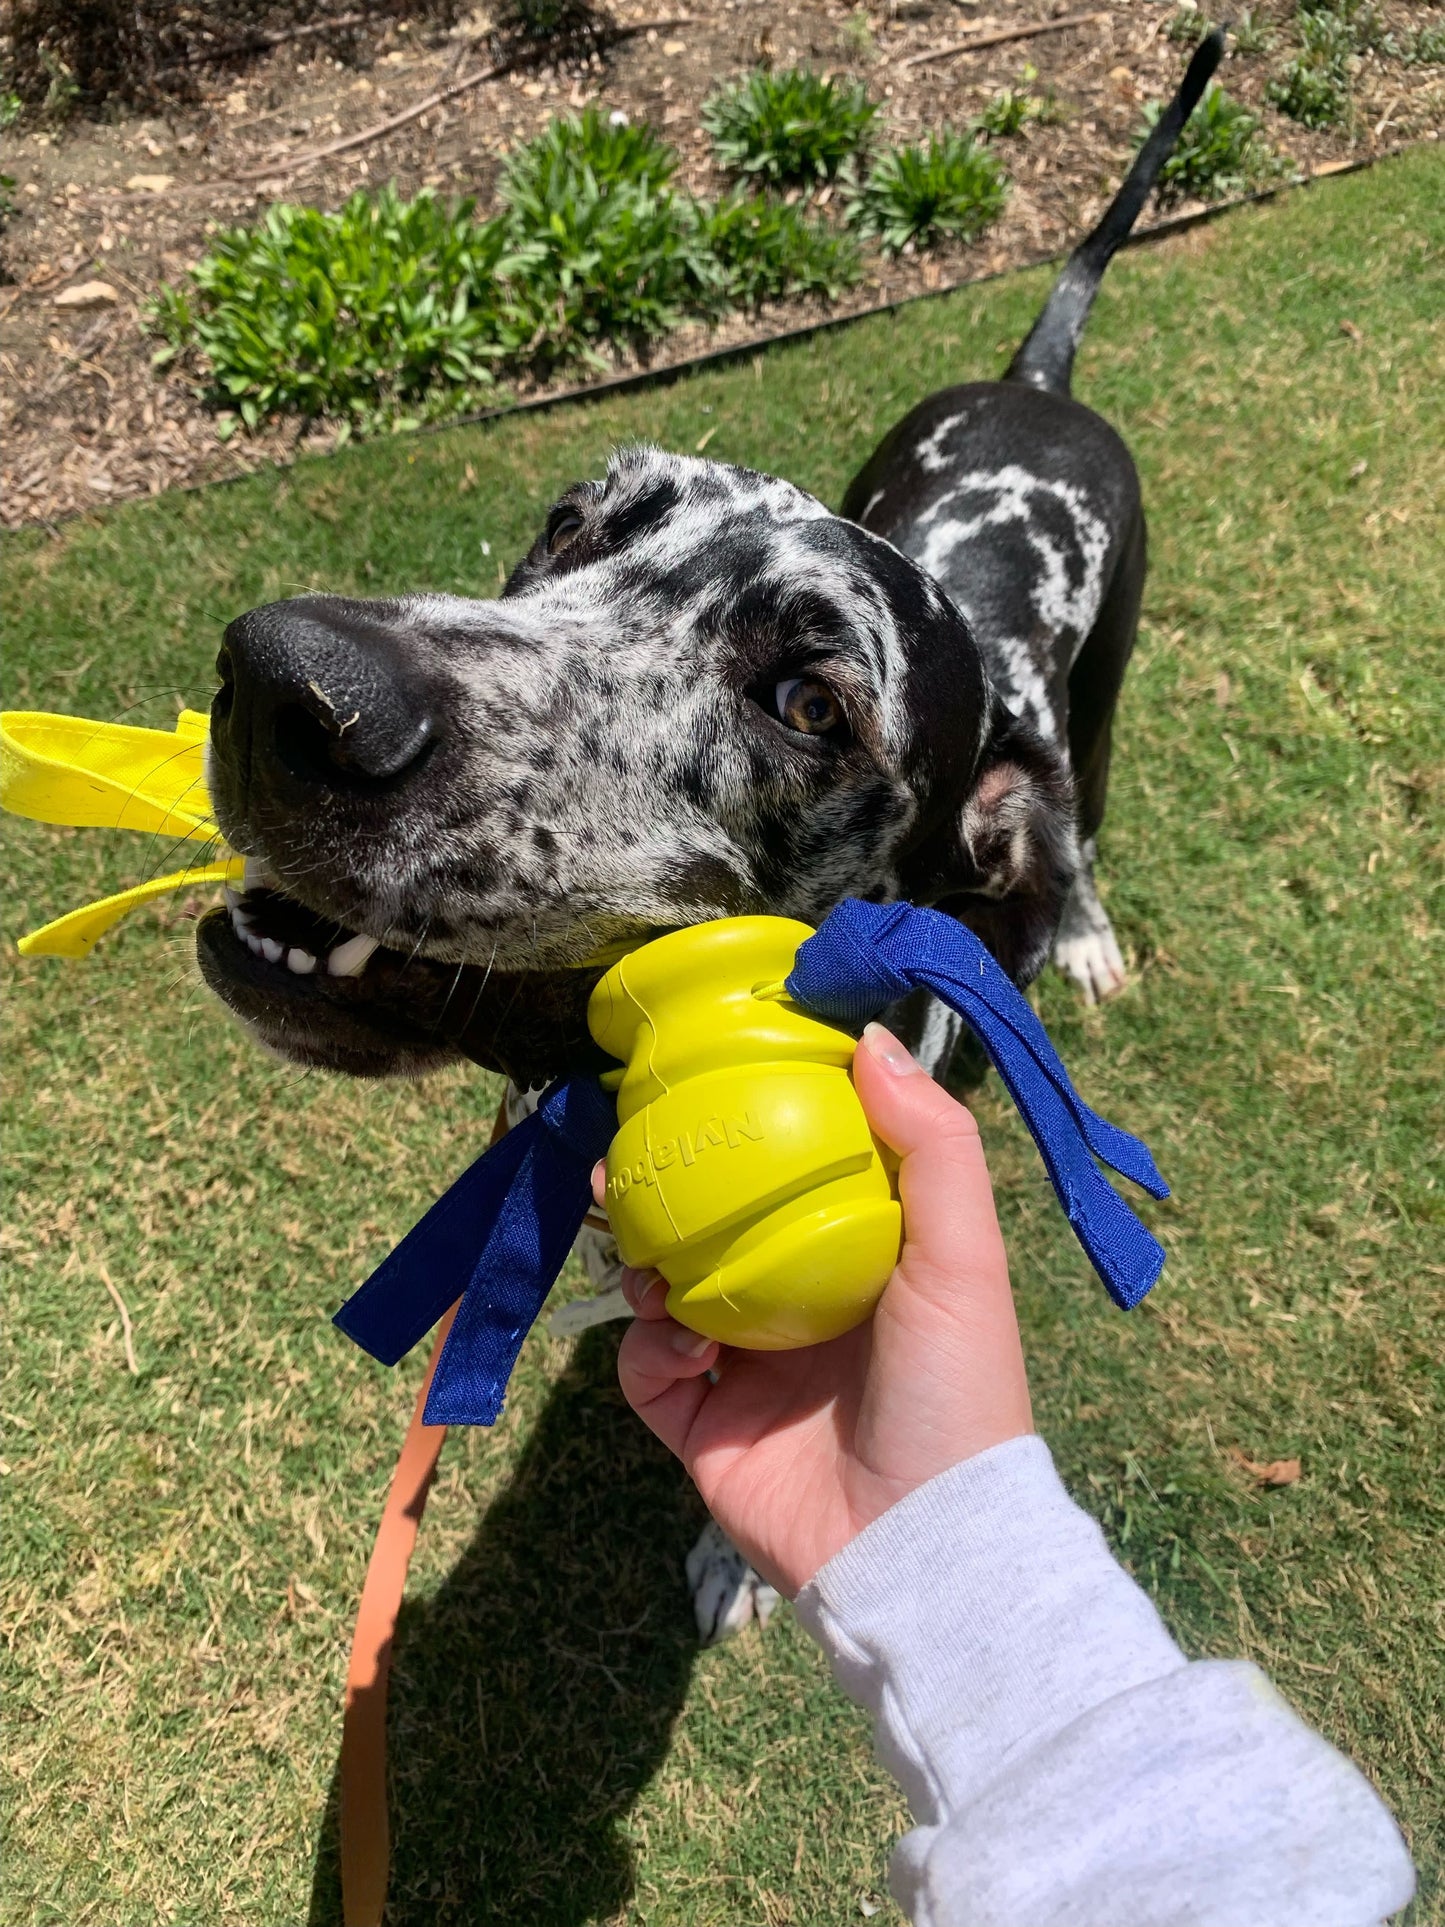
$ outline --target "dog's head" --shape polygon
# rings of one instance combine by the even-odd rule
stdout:
[[[205,980],[268,1044],[299,1061],[364,1074],[425,1070],[460,1053],[534,1082],[579,1061],[586,1049],[585,1004],[599,947],[714,918],[764,912],[818,921],[846,894],[947,903],[1022,981],[1041,965],[1072,870],[1074,845],[1068,776],[1059,755],[999,702],[966,621],[925,573],[885,543],[784,482],[738,468],[635,448],[613,459],[605,479],[568,490],[496,601],[423,594],[374,603],[311,595],[253,610],[226,630],[212,715],[210,776],[217,817],[231,845],[252,859],[244,896],[203,920],[197,942]]]

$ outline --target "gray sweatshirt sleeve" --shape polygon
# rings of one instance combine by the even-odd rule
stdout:
[[[1097,1525],[1067,1497],[1043,1440],[1031,1436],[1004,1444],[930,1481],[873,1523],[816,1575],[797,1600],[801,1621],[827,1651],[843,1689],[874,1716],[879,1756],[902,1785],[917,1823],[895,1852],[890,1886],[917,1927],[1372,1927],[1406,1904],[1415,1888],[1411,1861],[1392,1817],[1359,1771],[1292,1713],[1256,1666],[1241,1661],[1186,1661],[1146,1596],[1114,1560]]]

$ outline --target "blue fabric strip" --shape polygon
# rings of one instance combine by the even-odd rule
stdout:
[[[823,1016],[856,1028],[914,988],[926,988],[942,999],[978,1036],[1029,1127],[1072,1227],[1116,1303],[1131,1309],[1155,1283],[1164,1262],[1163,1248],[1095,1166],[1094,1156],[1160,1199],[1169,1191],[1144,1143],[1098,1116],[1079,1098],[1037,1015],[978,938],[946,913],[900,904],[881,905],[848,899],[800,948],[786,987],[795,1000]]]
[[[518,1353],[572,1247],[591,1201],[590,1172],[605,1154],[617,1127],[616,1104],[594,1077],[577,1076],[549,1087],[534,1117],[540,1121],[473,1268],[459,1310],[438,1363],[424,1414],[427,1423],[492,1424],[501,1412],[506,1387]]]
[[[492,1424],[499,1414],[514,1361],[574,1241],[590,1203],[590,1170],[605,1153],[617,1126],[615,1102],[593,1077],[578,1076],[550,1085],[535,1111],[466,1170],[334,1317],[335,1324],[382,1364],[395,1365],[460,1297],[462,1302],[434,1376],[424,1416],[429,1423]]]

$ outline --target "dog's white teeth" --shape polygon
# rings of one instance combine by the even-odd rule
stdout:
[[[327,955],[327,971],[333,977],[355,977],[361,975],[368,961],[378,947],[378,940],[365,935],[356,935],[335,946]]]
[[[262,939],[250,930],[246,929],[240,933],[248,948],[258,957],[263,955],[263,944]]]
[[[286,953],[286,962],[289,970],[296,974],[309,974],[315,971],[317,964],[316,956],[297,947],[292,947]]]
[[[276,963],[283,957],[284,947],[279,941],[266,937],[261,937],[261,951],[267,962]]]

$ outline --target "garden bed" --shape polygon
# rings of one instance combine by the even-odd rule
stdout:
[[[1181,71],[1191,24],[1175,7],[1116,2],[1091,11],[1090,22],[933,61],[916,57],[972,34],[984,38],[1050,19],[1033,0],[1002,0],[992,11],[914,0],[874,11],[820,0],[780,10],[756,0],[701,0],[681,23],[636,30],[598,57],[514,72],[461,94],[390,133],[297,172],[297,157],[372,127],[493,62],[480,15],[447,34],[398,25],[366,45],[353,67],[290,44],[245,67],[204,76],[201,100],[161,116],[33,128],[3,136],[17,207],[4,238],[11,285],[0,293],[4,522],[45,521],[130,496],[237,474],[335,442],[335,425],[284,419],[224,443],[184,369],[158,379],[140,317],[159,286],[199,258],[215,225],[249,222],[279,197],[333,208],[359,187],[474,194],[489,207],[501,157],[554,118],[591,102],[657,126],[681,152],[680,186],[714,199],[727,188],[699,122],[700,105],[717,80],[759,65],[805,65],[862,79],[882,105],[887,139],[913,139],[942,125],[965,126],[1031,65],[1033,91],[1054,103],[1055,113],[997,144],[1011,181],[1004,214],[979,240],[896,258],[870,253],[862,280],[833,303],[797,299],[679,329],[645,352],[653,366],[1012,266],[1066,246],[1097,213],[1123,170],[1147,102],[1168,96]],[[1224,71],[1228,91],[1261,113],[1267,143],[1288,170],[1307,173],[1437,135],[1445,119],[1445,68],[1376,50],[1358,59],[1345,122],[1309,131],[1265,100],[1294,43],[1293,0],[1269,0]],[[1375,13],[1398,44],[1438,20],[1438,8],[1388,0]],[[507,382],[514,398],[578,383],[577,367]],[[71,291],[99,281],[94,307],[56,306]],[[617,350],[610,372],[642,366],[640,351]],[[621,27],[640,27],[642,18],[617,10]]]

